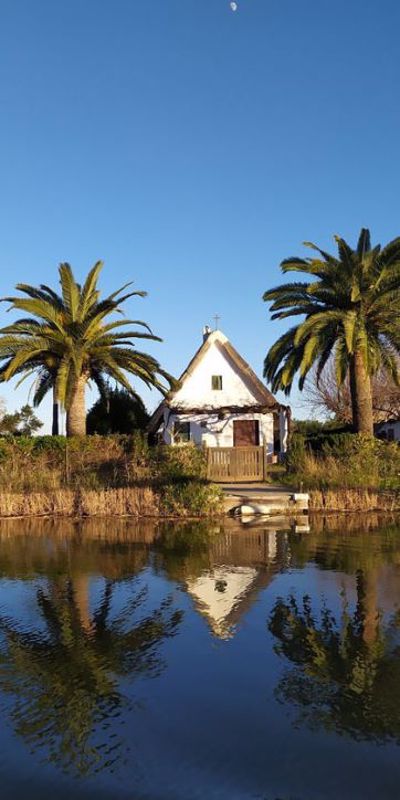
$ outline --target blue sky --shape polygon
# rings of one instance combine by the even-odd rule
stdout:
[[[283,328],[270,322],[261,292],[280,281],[279,264],[282,258],[302,252],[301,241],[311,239],[328,248],[336,232],[354,241],[361,226],[370,226],[374,240],[385,241],[399,234],[399,182],[400,78],[398,38],[400,7],[395,0],[335,0],[238,0],[238,11],[231,12],[228,0],[11,0],[0,0],[0,225],[0,294],[9,294],[16,281],[56,283],[58,262],[68,260],[81,277],[98,258],[106,260],[102,282],[105,292],[131,279],[150,296],[127,305],[128,315],[146,319],[166,341],[151,348],[167,369],[178,375],[199,344],[202,326],[217,312],[222,316],[221,328],[260,374],[265,352]],[[14,392],[10,385],[0,389],[10,410],[26,400],[27,387]],[[143,392],[147,404],[154,407],[157,397]],[[0,306],[0,324],[9,322]],[[39,415],[47,420],[47,405]]]

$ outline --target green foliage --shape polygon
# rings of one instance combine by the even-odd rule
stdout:
[[[144,297],[143,291],[125,291],[129,283],[101,301],[97,283],[103,265],[99,260],[90,271],[83,285],[77,283],[69,264],[63,263],[59,268],[61,295],[44,285],[35,287],[19,283],[16,288],[23,294],[3,299],[11,303],[11,309],[24,311],[24,317],[0,330],[0,379],[6,381],[18,375],[36,377],[34,404],[38,405],[50,389],[54,390],[56,400],[68,411],[75,397],[79,379],[94,381],[101,396],[107,396],[108,382],[110,378],[134,395],[127,373],[165,393],[172,380],[153,357],[134,348],[137,339],[160,341],[144,321],[114,318],[125,301],[133,297]],[[111,315],[113,321],[105,322]]]
[[[305,465],[306,455],[305,436],[301,433],[292,433],[288,450],[286,457],[286,464],[288,473],[298,473],[303,471]]]
[[[321,435],[306,437],[300,434],[292,434],[287,458],[288,480],[297,483],[303,482],[305,488],[363,488],[396,489],[400,488],[400,449],[396,443],[390,443],[360,434],[340,433],[328,433]]]
[[[53,491],[62,488],[99,490],[111,488],[151,487],[162,497],[162,513],[180,516],[199,516],[217,513],[219,490],[207,483],[206,455],[191,444],[177,447],[150,447],[145,436],[137,432],[130,436],[121,435],[76,437],[72,438],[46,436],[42,437],[0,437],[0,491],[15,492]]]
[[[195,478],[206,479],[207,473],[207,460],[205,451],[198,448],[191,444],[170,447],[160,446],[151,452],[156,453],[157,467],[159,474],[170,481],[180,481],[183,479]]]
[[[338,250],[337,258],[308,242],[304,243],[318,254],[306,259],[294,257],[285,260],[280,264],[283,272],[296,271],[309,276],[308,280],[281,285],[265,292],[264,300],[271,303],[272,320],[300,316],[304,319],[284,333],[270,349],[265,359],[264,374],[274,390],[283,390],[286,394],[290,393],[295,376],[299,375],[299,389],[303,389],[309,371],[315,364],[317,381],[330,359],[334,358],[336,378],[340,386],[350,371],[352,375],[354,425],[361,424],[356,415],[357,398],[365,387],[361,385],[361,363],[364,376],[363,382],[382,368],[398,383],[399,379],[397,354],[400,349],[400,340],[398,319],[400,311],[400,238],[396,238],[385,247],[371,248],[369,231],[362,229],[357,248],[353,250],[341,237],[335,237]],[[356,370],[354,359],[357,355],[359,366]]]
[[[169,516],[183,517],[186,516],[190,517],[211,516],[221,513],[223,508],[222,503],[223,498],[222,491],[216,485],[210,484],[196,480],[192,480],[186,483],[175,483],[165,486],[162,491],[161,502],[162,511]]]
[[[88,434],[93,434],[95,433],[103,435],[116,434],[131,434],[136,430],[144,431],[149,420],[149,416],[143,402],[139,396],[133,396],[124,389],[109,389],[106,395],[98,399],[89,411],[87,415],[86,429]]]
[[[56,436],[45,435],[45,436],[36,437],[32,443],[32,447],[33,451],[40,452],[57,452],[55,453],[65,452],[66,445],[66,441],[65,437],[60,435]],[[24,446],[24,442],[21,442],[22,446]]]
[[[0,419],[0,436],[10,435],[13,436],[29,437],[41,428],[43,424],[35,415],[30,405],[26,404],[20,410],[13,413],[5,413]]]
[[[214,516],[221,512],[223,495],[219,487],[207,482],[207,461],[205,452],[197,448],[192,444],[173,447],[159,446],[156,458],[156,470],[157,480],[161,485],[161,508],[163,513],[173,516],[182,517]]]
[[[327,432],[340,432],[343,428],[343,426],[339,427],[336,420],[321,421],[319,420],[298,420],[294,419],[292,422],[292,428],[295,433],[299,433],[307,436],[320,434],[324,434]]]

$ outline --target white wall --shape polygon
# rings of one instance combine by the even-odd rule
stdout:
[[[390,422],[379,425],[379,432],[383,432],[387,435],[390,430],[393,430],[394,434],[394,441],[400,441],[400,421],[396,421],[394,422]]]
[[[201,414],[193,415],[175,414],[165,410],[164,423],[164,441],[168,444],[173,444],[171,433],[177,420],[190,421],[191,425],[191,440],[198,446],[204,445],[210,447],[233,447],[233,420],[253,419],[259,421],[260,439],[260,445],[265,446],[267,453],[272,455],[274,438],[273,421],[273,414],[249,413],[230,414],[222,419],[218,419],[218,414]]]
[[[191,440],[198,446],[204,445],[210,447],[233,447],[233,420],[259,420],[260,444],[264,446],[268,454],[274,453],[274,430],[272,413],[246,413],[246,408],[259,405],[260,399],[247,375],[240,371],[220,347],[228,340],[221,331],[215,331],[210,334],[209,346],[199,363],[193,368],[193,372],[186,377],[182,386],[173,396],[172,408],[164,410],[164,420],[163,439],[168,444],[174,444],[172,433],[176,421],[191,421]],[[287,429],[286,415],[280,411],[280,431],[281,451],[286,449]],[[218,418],[218,409],[234,406],[243,408],[242,412],[228,414],[221,419]],[[222,390],[212,390],[212,375],[222,376]],[[204,412],[185,414],[185,410],[208,409]],[[173,408],[179,408],[179,414],[175,413]]]
[[[251,390],[250,386],[246,385],[244,376],[238,373],[234,366],[222,352],[215,336],[217,332],[221,341],[226,341],[226,337],[219,331],[212,334],[214,340],[210,344],[209,348],[191,375],[186,378],[183,385],[174,396],[173,402],[175,406],[193,408],[211,407],[253,405],[258,401]],[[223,388],[219,390],[211,390],[211,379],[212,375],[221,375]]]

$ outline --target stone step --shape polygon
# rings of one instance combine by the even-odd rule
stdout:
[[[259,496],[241,495],[228,495],[225,499],[225,509],[227,513],[232,513],[244,516],[259,515],[266,516],[279,514],[285,514],[308,513],[309,499],[308,494],[282,493],[273,496],[264,494]]]

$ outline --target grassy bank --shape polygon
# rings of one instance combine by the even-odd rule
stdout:
[[[222,513],[221,491],[207,481],[205,455],[192,446],[150,448],[140,436],[93,436],[67,440],[62,437],[8,438],[0,439],[0,517],[49,515],[75,517],[97,516],[170,517],[211,517]]]
[[[310,496],[310,509],[318,511],[368,511],[372,510],[393,511],[400,509],[400,447],[395,443],[390,443],[364,436],[347,433],[307,437],[299,434],[293,435],[287,459],[286,472],[281,479],[295,488],[308,492]]]
[[[390,490],[356,489],[342,488],[338,488],[320,490],[312,489],[309,492],[310,501],[309,504],[310,511],[349,512],[357,512],[374,511],[389,512],[400,511],[400,491]]]

